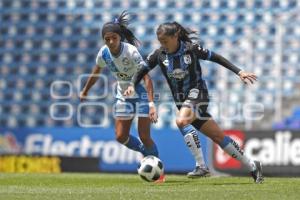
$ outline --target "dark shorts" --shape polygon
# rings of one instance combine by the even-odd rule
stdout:
[[[187,97],[181,102],[177,103],[177,108],[180,110],[181,107],[187,107],[192,109],[195,113],[197,117],[197,118],[192,124],[198,129],[200,129],[205,122],[211,118],[211,116],[207,111],[208,106],[209,102],[209,95],[207,89],[192,88],[188,93]]]

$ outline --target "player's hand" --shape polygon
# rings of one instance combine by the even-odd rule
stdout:
[[[88,93],[83,91],[80,92],[80,97],[79,97],[81,102],[82,102],[87,99]]]
[[[134,87],[130,85],[123,94],[125,96],[132,96],[135,92],[135,91]]]
[[[150,105],[149,106],[149,117],[151,122],[153,123],[157,123],[158,116],[157,113],[156,108],[154,104]]]
[[[240,79],[246,84],[250,83],[253,84],[256,80],[257,82],[257,76],[253,73],[242,71],[240,71],[238,75],[239,75]]]

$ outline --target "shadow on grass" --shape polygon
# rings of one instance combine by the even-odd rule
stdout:
[[[230,185],[252,185],[255,183],[249,183],[251,182],[247,183],[243,182],[244,183],[234,182],[235,183],[232,182],[230,183],[216,183],[204,184],[207,185],[212,185],[221,186],[225,185],[223,186]]]
[[[190,184],[212,186],[225,186],[232,185],[232,186],[236,185],[240,186],[241,185],[252,185],[255,183],[249,182],[228,182],[222,183],[210,181],[206,181],[206,179],[190,179],[186,180],[167,180],[166,182],[162,183],[155,183],[150,186],[162,186],[179,185],[183,185]]]
[[[183,185],[188,184],[191,182],[188,180],[167,180],[166,182],[162,183],[154,183],[149,186],[163,186],[178,185]]]

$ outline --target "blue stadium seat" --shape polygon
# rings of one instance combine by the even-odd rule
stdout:
[[[0,19],[1,23],[0,32],[0,106],[1,115],[0,120],[0,126],[55,126],[59,125],[78,126],[76,120],[61,122],[52,120],[49,115],[48,109],[54,101],[49,94],[51,83],[55,80],[68,80],[73,83],[81,73],[90,73],[95,63],[95,58],[99,48],[103,43],[100,34],[100,28],[103,23],[116,17],[125,7],[134,13],[131,26],[143,44],[140,50],[144,57],[158,46],[155,34],[155,29],[157,25],[165,21],[177,21],[186,26],[192,27],[197,30],[204,46],[223,55],[236,64],[257,73],[260,81],[253,88],[254,92],[253,99],[264,103],[267,109],[271,109],[271,103],[274,99],[274,94],[277,86],[273,80],[276,74],[274,71],[276,47],[275,37],[276,33],[276,14],[286,13],[300,5],[297,0],[271,1],[256,0],[251,2],[239,0],[229,1],[221,0],[189,0],[185,1],[163,0],[137,1],[139,0],[123,1],[116,0],[110,1],[97,0],[93,1],[71,1],[61,0],[57,1],[47,0],[40,1],[22,0],[1,0],[0,5]],[[300,34],[300,29],[297,25],[287,24],[282,46],[284,50],[282,58],[282,67],[281,72],[285,81],[282,85],[283,95],[288,96],[293,93],[293,89],[298,82],[297,78],[300,74],[298,63],[300,59],[299,53],[300,43],[298,38]],[[203,76],[212,92],[219,92],[226,88],[230,88],[230,94],[229,103],[236,103],[244,100],[243,93],[245,87],[230,72],[226,72],[218,66],[207,62],[203,62]],[[169,91],[158,69],[157,70],[152,73],[156,89],[160,91]],[[299,127],[299,112],[296,108],[291,118],[275,126],[281,127],[287,124],[293,128]],[[90,111],[91,119],[87,119],[90,123],[95,122],[100,111]],[[70,100],[71,104],[78,102],[77,96],[73,95]],[[113,97],[109,96],[105,101],[109,103],[113,102]],[[170,125],[170,121],[165,120],[160,126]],[[168,99],[169,95],[162,95],[162,99]],[[115,82],[109,75],[109,83]],[[96,84],[95,89],[101,90],[100,86]],[[13,115],[16,111],[21,115]],[[57,112],[64,113],[63,109]],[[65,93],[66,89],[59,91]],[[1,114],[5,112],[6,118]],[[104,74],[110,74],[104,70]],[[14,108],[16,102],[18,107]]]

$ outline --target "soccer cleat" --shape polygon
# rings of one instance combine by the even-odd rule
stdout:
[[[208,168],[206,166],[206,168],[198,166],[196,166],[196,167],[193,171],[188,173],[187,176],[189,178],[197,178],[206,177],[210,176],[210,173]]]
[[[156,183],[164,183],[166,180],[166,178],[164,174],[162,174],[159,178],[159,179],[154,182]]]
[[[262,173],[262,167],[261,162],[257,161],[254,161],[256,168],[256,170],[252,171],[251,170],[251,175],[253,178],[255,183],[263,183],[264,179]]]

